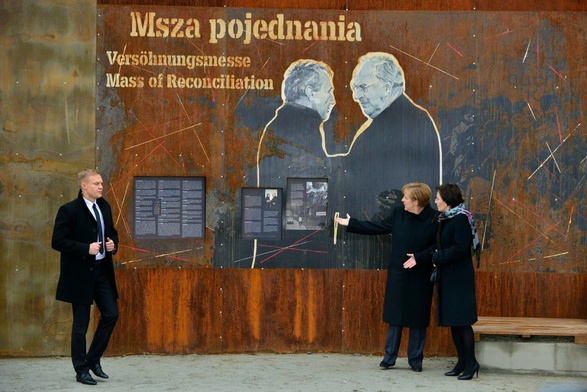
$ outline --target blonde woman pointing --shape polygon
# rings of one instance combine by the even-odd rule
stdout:
[[[423,183],[410,183],[402,187],[403,196],[402,200],[403,206],[396,207],[384,221],[360,221],[347,214],[347,218],[334,218],[338,224],[345,226],[348,233],[371,235],[392,234],[392,249],[389,261],[383,312],[383,320],[389,324],[385,348],[385,355],[379,366],[386,370],[395,365],[401,341],[402,328],[406,327],[410,329],[408,347],[408,362],[413,371],[421,372],[426,334],[426,329],[429,324],[433,287],[430,277],[433,270],[431,249],[435,243],[438,223],[432,221],[438,212],[430,206],[431,188]]]

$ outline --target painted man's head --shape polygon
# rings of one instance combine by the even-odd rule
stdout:
[[[360,57],[357,66],[355,67],[351,81],[351,87],[353,94],[353,99],[358,102],[364,115],[372,119],[376,117],[384,110],[398,97],[403,94],[405,87],[405,82],[404,73],[396,58],[390,54],[381,52],[373,52]]]
[[[320,116],[325,121],[328,119],[335,104],[333,81],[333,73],[330,67],[324,63],[313,60],[298,60],[289,66],[284,75],[284,79],[282,87],[282,97],[286,103],[293,103],[316,110]]]

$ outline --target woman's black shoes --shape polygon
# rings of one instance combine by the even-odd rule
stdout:
[[[447,372],[444,373],[445,376],[459,376],[464,370],[464,365],[460,365],[458,362],[457,364],[451,371]]]
[[[480,366],[477,362],[470,372],[464,373],[460,376],[459,375],[458,380],[471,380],[476,373],[477,377],[478,379],[478,374]]]

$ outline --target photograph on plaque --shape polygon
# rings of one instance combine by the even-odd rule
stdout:
[[[205,177],[166,177],[138,176],[134,179],[134,232],[135,238],[178,238],[203,239],[205,235],[205,198],[206,192]]]
[[[260,239],[277,240],[281,239],[282,229],[283,190],[280,188],[242,188],[242,235],[243,239]]]
[[[328,183],[326,178],[287,178],[286,211],[286,230],[318,230],[322,229],[327,225]]]

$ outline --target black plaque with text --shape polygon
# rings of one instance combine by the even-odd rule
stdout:
[[[281,239],[282,229],[282,223],[283,193],[281,188],[242,188],[242,235],[243,239],[260,239],[277,240]]]
[[[205,177],[134,177],[134,234],[136,238],[184,238],[203,239],[205,234]]]

